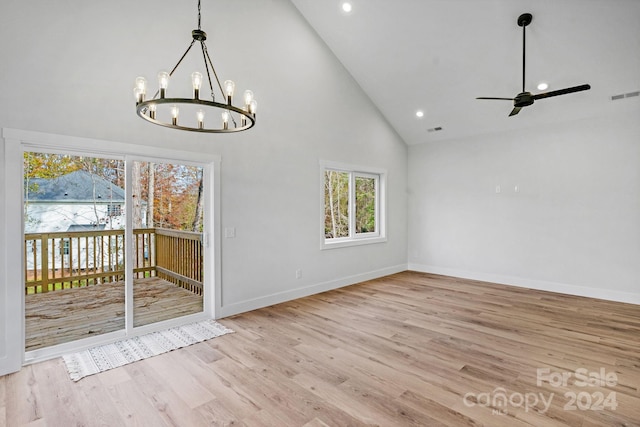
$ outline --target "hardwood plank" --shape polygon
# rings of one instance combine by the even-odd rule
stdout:
[[[167,365],[176,366],[175,361],[171,360],[169,353],[149,359],[127,366],[131,372],[132,384],[136,385],[151,407],[164,421],[165,425],[178,426],[186,425],[191,426],[205,425],[206,419],[202,414],[195,410],[200,404],[211,401],[211,397],[200,387],[189,387],[195,385],[195,379],[190,375],[184,375],[182,379],[176,380],[180,373],[171,369],[167,370]],[[205,396],[198,396],[197,392],[203,392]]]
[[[127,426],[145,426],[149,425],[158,426],[174,426],[179,425],[174,423],[166,422],[164,417],[165,413],[165,408],[161,404],[157,407],[149,399],[144,391],[150,390],[141,388],[136,382],[128,382],[113,385],[106,388],[106,396],[115,406],[120,416],[120,425]],[[84,421],[88,425],[92,425],[90,419]]]
[[[40,385],[35,376],[33,366],[26,366],[19,372],[0,378],[5,381],[6,391],[6,425],[25,425],[42,419],[44,415],[41,401],[44,397],[44,394],[40,392]]]
[[[161,376],[166,380],[165,388],[170,391],[192,409],[204,404],[216,397],[204,387],[200,385],[197,377],[191,372],[187,370],[185,364],[181,363],[181,360],[175,360],[175,354],[168,353],[165,357],[153,357],[145,361],[145,364],[151,367],[155,372],[155,377]]]
[[[59,359],[23,368],[21,372],[0,378],[0,425],[117,425],[130,425],[345,426],[520,426],[553,427],[640,426],[640,306],[632,305],[414,272],[405,272],[220,320],[237,332],[84,379],[77,383],[70,382]],[[598,393],[615,395],[617,407],[567,410],[570,393],[593,400]],[[618,376],[612,384],[580,385],[576,376],[581,368],[591,374],[603,372]],[[548,375],[568,375],[566,383],[553,385]],[[518,403],[518,397],[532,399],[529,407]],[[500,393],[515,400],[501,404]]]
[[[314,418],[314,419],[304,425],[303,427],[330,427],[319,419],[318,418]]]

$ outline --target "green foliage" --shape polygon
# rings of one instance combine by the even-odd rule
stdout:
[[[80,157],[55,154],[29,152],[25,152],[23,157],[24,161],[24,169],[25,179],[34,178],[54,178],[82,169],[82,158]]]
[[[375,215],[375,208],[376,204],[375,200],[376,196],[375,179],[366,177],[356,177],[355,182],[356,188],[355,192],[356,202],[356,232],[359,233],[376,232]]]
[[[349,237],[349,173],[331,170],[325,170],[325,238],[332,238]]]
[[[325,188],[325,238],[330,239],[350,236],[350,224],[353,224],[355,233],[369,233],[376,232],[376,203],[377,191],[376,187],[377,179],[373,177],[365,176],[349,172],[330,170],[325,170],[324,182]],[[353,213],[356,218],[349,219]],[[353,210],[349,202],[354,203]],[[353,199],[350,202],[350,192]]]
[[[184,231],[192,231],[195,217],[197,212],[199,184],[202,177],[202,167],[180,165],[165,163],[150,163],[142,162],[140,166],[141,172],[141,199],[148,203],[153,197],[153,223],[155,227],[172,229]],[[202,212],[200,211],[199,230],[194,231],[202,231]],[[153,168],[153,173],[150,173],[149,167]],[[150,179],[153,179],[153,185],[151,185]]]

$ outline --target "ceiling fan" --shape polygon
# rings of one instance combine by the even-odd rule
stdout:
[[[533,104],[537,100],[587,90],[591,88],[589,84],[585,84],[578,86],[538,94],[533,94],[525,90],[525,67],[526,53],[525,49],[526,33],[525,28],[532,22],[532,14],[528,13],[524,13],[518,17],[517,24],[523,28],[523,45],[522,68],[522,92],[516,95],[515,98],[487,97],[479,97],[475,99],[492,100],[506,100],[513,101],[514,108],[508,116],[513,116],[519,113],[522,108]]]

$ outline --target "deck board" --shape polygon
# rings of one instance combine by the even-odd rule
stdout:
[[[79,339],[124,329],[125,325],[124,307],[125,295],[124,282],[114,282],[89,287],[68,289],[45,293],[25,296],[26,338],[25,346],[27,351],[33,350]],[[186,315],[201,312],[203,308],[202,297],[157,277],[134,279],[134,326],[139,326]]]

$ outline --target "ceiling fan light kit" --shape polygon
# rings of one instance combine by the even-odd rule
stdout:
[[[475,99],[490,100],[506,100],[513,101],[513,108],[509,116],[513,116],[519,113],[522,108],[531,105],[537,100],[587,90],[591,88],[589,84],[585,84],[568,88],[536,94],[530,92],[525,90],[526,53],[526,28],[532,21],[532,14],[528,13],[524,13],[518,17],[517,22],[518,26],[522,27],[523,31],[523,43],[522,66],[522,92],[518,94],[513,98],[489,97],[479,97]]]

